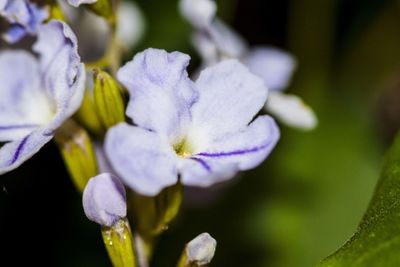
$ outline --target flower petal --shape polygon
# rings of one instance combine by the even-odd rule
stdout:
[[[216,15],[217,7],[216,3],[212,0],[181,0],[179,3],[180,13],[184,16],[186,20],[190,22],[193,26],[201,29],[209,26],[209,25]]]
[[[219,164],[214,160],[203,159],[195,157],[185,159],[180,159],[179,169],[181,177],[181,181],[184,185],[189,186],[208,187],[216,183],[222,182],[231,179],[238,171],[237,167],[234,163],[223,164]]]
[[[239,58],[243,56],[247,52],[248,48],[246,43],[244,39],[226,24],[222,21],[218,19],[215,19],[209,28],[208,32],[211,36],[212,39],[219,49],[220,53],[223,58]]]
[[[7,43],[11,43],[12,44],[17,42],[23,38],[27,33],[26,29],[22,26],[15,24],[11,26],[10,26],[8,30],[4,33],[2,35],[3,41],[4,39]]]
[[[30,158],[42,148],[47,142],[51,140],[52,136],[50,135],[46,135],[46,131],[42,128],[33,132],[21,139],[7,143],[0,148],[0,174],[2,174],[12,170],[18,167],[23,163]]]
[[[275,122],[271,117],[265,115],[259,117],[246,128],[236,133],[226,135],[212,141],[205,150],[194,155],[190,159],[186,159],[184,164],[180,168],[182,183],[187,185],[196,186],[208,186],[223,181],[232,177],[240,170],[247,170],[255,167],[265,160],[275,146],[280,136],[278,127]]]
[[[151,196],[158,194],[163,188],[177,183],[177,170],[176,166],[177,160],[177,156],[169,144],[166,139],[162,139],[158,134],[138,127],[130,126],[124,122],[108,130],[105,142],[105,150],[108,158],[112,166],[125,184],[140,194]]]
[[[198,32],[192,36],[192,41],[191,39],[192,44],[200,56],[202,60],[202,65],[206,66],[210,66],[215,64],[215,63],[219,62],[219,51],[217,46],[207,34],[203,32]]]
[[[27,34],[36,34],[39,28],[49,15],[47,9],[37,6],[36,4],[26,0],[3,0],[0,4],[0,15],[6,19],[12,26],[12,29],[3,36],[5,40],[11,43],[17,42]]]
[[[40,67],[43,77],[44,85],[48,93],[54,100],[57,106],[57,114],[53,122],[53,128],[57,128],[64,120],[72,115],[79,107],[82,101],[84,91],[85,79],[85,75],[84,66],[80,59],[77,49],[77,42],[76,37],[68,25],[56,19],[41,27],[38,33],[38,40],[34,46],[34,50],[40,55]]]
[[[40,85],[40,79],[39,68],[36,59],[30,54],[24,51],[5,51],[0,54],[0,79],[2,82],[2,88],[0,91],[0,141],[11,141],[20,139],[24,137],[40,126],[45,125],[50,121],[52,116],[50,103],[45,92]]]
[[[278,92],[271,92],[265,107],[266,111],[270,113],[283,123],[288,125],[294,127],[305,130],[310,130],[314,129],[317,125],[318,121],[315,114],[311,108],[302,101],[302,99],[297,96],[293,95],[285,94]]]
[[[76,7],[80,6],[82,4],[92,4],[98,1],[96,0],[68,0],[68,3],[73,6]]]
[[[253,73],[258,75],[264,79],[266,84],[271,91],[282,90],[286,89],[290,81],[297,64],[295,58],[289,54],[279,49],[271,47],[259,47],[251,50],[249,53],[242,61]]]
[[[187,125],[190,120],[190,108],[196,99],[197,93],[192,82],[188,77],[186,68],[190,59],[188,55],[178,52],[168,53],[164,50],[152,49],[148,49],[143,52],[136,55],[132,61],[128,63],[120,69],[117,76],[119,80],[128,90],[131,96],[127,109],[126,114],[133,119],[134,123],[143,128],[149,129],[172,139],[178,138],[182,131]]]
[[[192,106],[193,127],[202,131],[211,139],[215,139],[228,133],[234,132],[245,128],[264,105],[267,97],[267,89],[262,79],[257,76],[250,73],[248,69],[236,60],[227,60],[208,68],[201,72],[200,76],[196,82],[199,89],[199,101]]]

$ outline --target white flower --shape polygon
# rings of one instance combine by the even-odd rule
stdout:
[[[274,121],[268,115],[254,117],[264,105],[267,97],[267,90],[262,79],[251,73],[242,64],[235,60],[227,60],[204,70],[196,82],[189,80],[186,70],[190,57],[178,52],[168,53],[163,50],[149,49],[133,57],[135,58],[118,71],[118,80],[129,90],[130,98],[126,113],[132,120],[135,126],[123,122],[108,131],[105,142],[105,150],[112,166],[124,183],[142,195],[156,195],[164,188],[180,181],[185,185],[205,187],[232,177],[239,171],[254,168],[266,158],[274,147],[279,138],[279,131]]]
[[[0,92],[0,142],[8,142],[0,148],[0,174],[16,168],[32,156],[52,138],[56,129],[79,108],[83,96],[85,75],[84,68],[77,51],[77,47],[75,35],[67,25],[58,21],[52,21],[40,27],[38,34],[38,39],[34,46],[34,51],[39,54],[39,60],[26,51],[7,51],[0,53],[0,78],[2,85]]]

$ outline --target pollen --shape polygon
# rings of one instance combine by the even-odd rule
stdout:
[[[174,149],[178,156],[185,158],[189,157],[193,154],[192,152],[193,150],[191,146],[187,140],[188,139],[183,139],[175,145],[174,144]]]

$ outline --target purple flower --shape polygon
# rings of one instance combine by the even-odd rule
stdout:
[[[5,51],[0,54],[0,78],[2,82],[2,90],[0,90],[0,142],[8,142],[0,148],[0,174],[7,172],[16,168],[40,150],[53,136],[56,129],[79,108],[83,96],[85,75],[84,68],[77,51],[76,37],[67,25],[58,21],[52,21],[38,29],[38,39],[34,46],[33,50],[39,55],[38,59],[26,51]]]
[[[0,0],[0,16],[4,17],[11,25],[9,29],[3,36],[3,37],[7,42],[12,43],[18,42],[21,38],[22,39],[26,34],[35,35],[42,24],[49,16],[47,9],[40,7],[34,3],[27,0]]]
[[[49,7],[45,6],[40,6],[32,1],[28,0],[0,0],[0,16],[4,17],[11,25],[7,32],[2,35],[4,40],[10,43],[15,43],[19,41],[27,35],[31,35],[35,36],[38,32],[39,28],[49,17]],[[83,4],[91,4],[97,2],[97,0],[68,0],[68,3],[72,6],[77,7]]]
[[[233,177],[239,171],[254,168],[266,158],[274,147],[279,138],[279,131],[274,121],[268,116],[255,116],[264,105],[267,97],[267,90],[262,79],[250,73],[247,68],[235,60],[227,60],[204,70],[195,83],[189,79],[186,69],[190,59],[188,55],[178,52],[168,53],[163,50],[149,49],[136,55],[133,60],[120,69],[117,76],[119,80],[129,91],[130,97],[126,113],[133,121],[135,126],[123,122],[108,131],[105,142],[105,151],[114,169],[126,185],[143,195],[156,195],[164,188],[178,182],[178,176],[184,185],[206,187]]]
[[[293,56],[279,49],[267,46],[261,47],[257,47],[250,49],[243,38],[222,21],[215,17],[216,11],[215,1],[211,0],[180,0],[180,13],[189,21],[196,30],[193,36],[193,44],[196,49],[202,58],[205,66],[210,66],[224,59],[231,58],[236,58],[240,60],[255,74],[263,78],[270,91],[270,96],[265,106],[265,110],[273,115],[282,122],[290,126],[307,130],[315,128],[317,123],[317,119],[312,109],[305,104],[300,98],[294,95],[289,95],[282,92],[289,84],[293,73],[296,68],[297,63]]]
[[[86,216],[91,220],[103,226],[112,227],[120,220],[126,217],[127,212],[125,188],[118,178],[108,173],[104,173],[90,179],[83,193],[83,205]]]

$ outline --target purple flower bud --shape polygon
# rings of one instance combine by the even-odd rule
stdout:
[[[86,216],[91,220],[103,226],[113,227],[120,219],[125,218],[127,213],[126,200],[126,193],[123,185],[118,178],[108,173],[104,173],[90,179],[83,193],[83,205]]]

